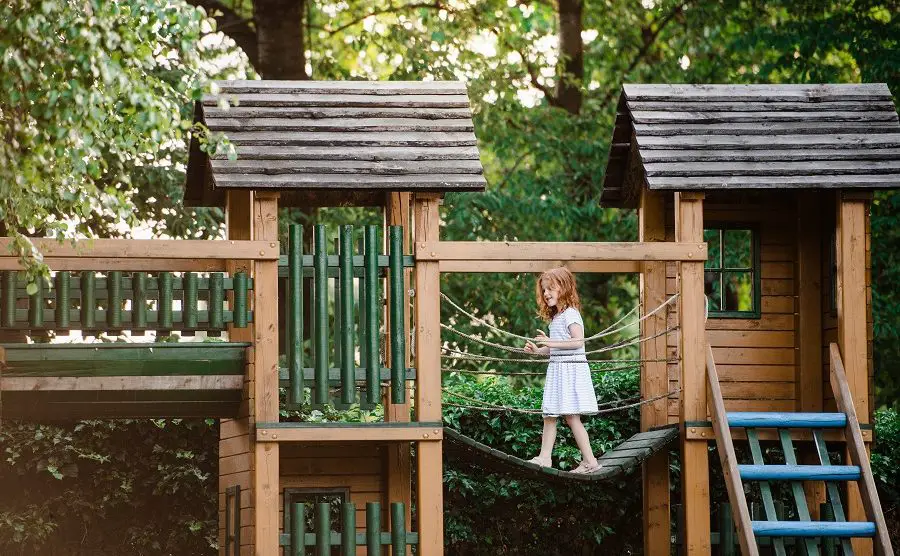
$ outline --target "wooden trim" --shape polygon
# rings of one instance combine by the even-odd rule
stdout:
[[[714,430],[711,424],[703,424],[687,423],[684,427],[684,433],[689,440],[710,440],[714,438]],[[792,441],[813,442],[813,436],[809,430],[791,429],[790,434]],[[823,430],[822,435],[827,442],[845,442],[845,435],[842,430]],[[758,439],[764,441],[779,441],[779,436],[774,429],[757,429]],[[747,436],[743,429],[738,429],[730,432],[733,440],[746,440]],[[873,431],[869,429],[862,429],[861,432],[864,442],[873,442]]]
[[[328,427],[318,423],[313,426],[301,426],[291,427],[292,423],[285,423],[285,427],[272,427],[265,423],[258,423],[255,441],[268,443],[287,442],[430,442],[443,440],[443,429],[439,423],[433,423],[425,425],[419,425],[415,423],[405,426],[383,426],[388,423],[351,426]]]
[[[79,271],[83,270],[106,271],[116,270],[137,272],[142,271],[152,272],[162,270],[176,272],[228,272],[228,260],[222,259],[126,259],[84,257],[80,258],[72,257],[53,257],[43,259],[53,271]],[[0,256],[0,270],[23,270],[17,258]]]
[[[831,343],[829,347],[830,357],[830,380],[838,409],[847,415],[847,425],[845,429],[845,435],[847,439],[847,447],[852,463],[861,468],[861,479],[857,482],[866,515],[876,526],[876,539],[882,556],[894,556],[882,508],[874,480],[867,450],[860,431],[860,426],[855,407],[854,400],[841,358],[841,353],[837,344]]]
[[[464,241],[442,242],[417,238],[415,246],[415,256],[417,261],[442,261],[446,260],[469,261],[668,261],[705,261],[707,257],[707,246],[703,241],[702,232],[695,241],[685,242],[654,242],[650,243],[634,242],[490,242]]]
[[[574,273],[636,273],[641,272],[641,262],[637,261],[576,261],[557,259],[559,260],[532,261],[491,261],[473,260],[440,260],[440,273],[540,273],[553,268],[564,266]]]
[[[52,376],[34,377],[20,377],[0,376],[0,390],[7,392],[74,391],[118,391],[122,392],[137,391],[203,390],[205,391],[240,390],[243,384],[243,377],[239,375],[188,375],[186,376],[115,376],[93,377],[89,376],[71,377]]]
[[[751,520],[743,487],[737,465],[737,460],[731,435],[711,347],[707,346],[706,353],[707,387],[709,392],[710,409],[712,416],[712,422],[725,483],[733,510],[733,517],[742,554],[746,556],[758,556],[758,549],[751,525]]]

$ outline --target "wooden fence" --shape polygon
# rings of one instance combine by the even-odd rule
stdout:
[[[391,554],[407,554],[407,547],[418,544],[418,533],[406,531],[406,509],[405,504],[397,502],[391,504],[391,531],[382,531],[382,513],[380,503],[370,502],[366,504],[366,522],[364,530],[360,532],[356,524],[356,508],[354,503],[342,503],[340,507],[341,523],[338,531],[332,530],[331,517],[332,505],[326,502],[315,503],[315,517],[312,531],[307,531],[308,525],[306,504],[292,503],[285,518],[285,529],[288,533],[282,535],[280,544],[285,547],[285,556],[305,556],[312,553],[318,556],[331,556],[333,547],[339,547],[341,556],[356,556],[358,546],[365,546],[368,556],[378,556],[389,553],[384,547],[389,545]],[[314,552],[308,552],[306,547],[314,547]]]

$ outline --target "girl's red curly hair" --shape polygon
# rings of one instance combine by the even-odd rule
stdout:
[[[544,321],[548,322],[559,313],[570,307],[581,310],[581,306],[574,275],[566,267],[559,267],[543,272],[536,283],[536,295],[539,315]],[[549,307],[543,295],[542,284],[546,281],[559,288],[560,292],[556,307]]]

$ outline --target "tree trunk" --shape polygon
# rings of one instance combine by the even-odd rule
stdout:
[[[561,79],[557,85],[556,98],[556,105],[563,108],[572,114],[579,114],[582,102],[582,87],[584,75],[584,50],[581,34],[583,26],[583,0],[559,0],[558,4],[559,18],[559,39],[560,55],[563,68]]]
[[[255,0],[254,5],[254,18],[256,26],[258,53],[257,71],[266,79],[304,80],[309,79],[306,68],[303,16],[305,0]]]

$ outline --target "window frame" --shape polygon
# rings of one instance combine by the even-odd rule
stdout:
[[[720,232],[720,256],[724,258],[724,231],[729,230],[749,230],[751,234],[752,253],[751,268],[753,292],[751,311],[725,311],[709,309],[707,318],[728,319],[760,319],[762,314],[761,305],[761,243],[758,223],[748,222],[734,222],[710,221],[704,223],[703,232],[714,230]],[[718,273],[719,277],[726,272],[748,272],[743,269],[731,269],[724,266],[714,269],[707,269],[704,263],[704,284],[707,271]]]

